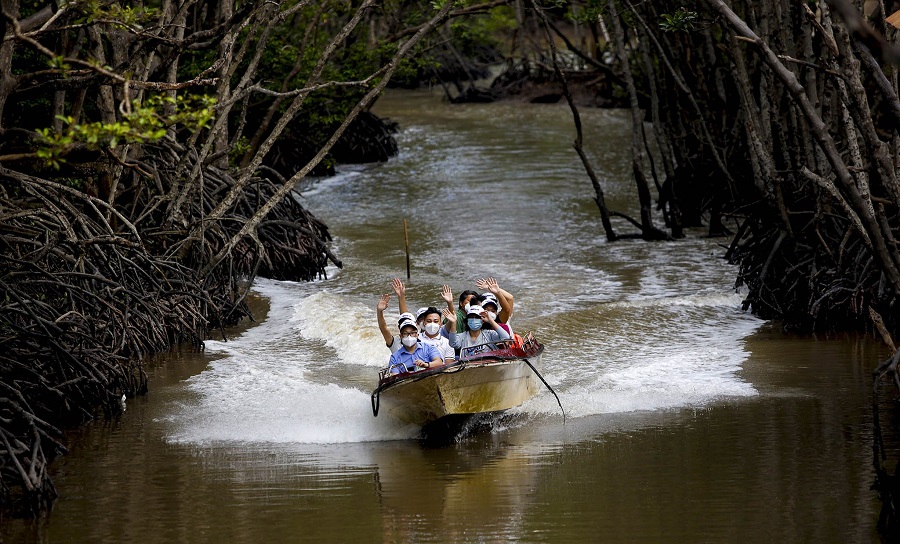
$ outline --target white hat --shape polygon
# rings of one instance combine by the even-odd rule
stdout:
[[[398,326],[402,321],[407,320],[415,321],[415,318],[412,313],[406,312],[405,313],[401,313],[398,319]]]
[[[468,307],[467,316],[470,315],[476,315],[480,317],[480,315],[484,310],[482,306],[475,304],[477,305],[471,305]]]
[[[409,319],[403,319],[399,321],[398,328],[401,332],[404,327],[410,326],[414,328],[418,331],[418,328],[413,320]]]
[[[433,306],[428,307],[424,307],[417,310],[415,318],[417,322],[425,316],[429,314],[434,313],[441,315],[441,311]]]
[[[482,306],[488,303],[493,303],[497,308],[497,312],[500,312],[502,308],[496,296],[492,293],[489,292],[482,295]]]

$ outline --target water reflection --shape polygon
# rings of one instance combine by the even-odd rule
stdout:
[[[495,436],[478,444],[436,449],[423,447],[412,455],[401,446],[374,450],[379,501],[383,519],[383,541],[388,542],[408,542],[431,541],[457,542],[473,540],[516,540],[515,535],[521,534],[523,514],[530,510],[530,501],[537,478],[535,458],[521,448],[510,446]]]
[[[590,189],[572,151],[569,113],[565,109],[499,105],[452,109],[420,93],[385,99],[378,106],[403,123],[401,156],[387,164],[352,169],[311,189],[303,201],[332,227],[340,255],[353,265],[315,286],[262,282],[257,286],[273,299],[267,321],[245,334],[210,346],[218,358],[184,353],[150,368],[151,395],[132,401],[120,421],[83,428],[71,434],[72,452],[53,467],[62,497],[47,522],[2,524],[2,539],[14,542],[596,542],[872,542],[876,505],[870,489],[869,371],[883,356],[877,343],[853,337],[818,339],[785,337],[738,310],[740,297],[730,291],[734,271],[718,259],[720,247],[698,234],[674,244],[606,243],[600,233]],[[387,353],[374,328],[374,298],[404,266],[398,202],[406,197],[412,225],[435,225],[443,215],[436,203],[449,202],[459,229],[413,229],[414,279],[407,294],[411,301],[433,300],[441,283],[469,284],[473,273],[499,275],[517,296],[516,330],[536,329],[547,344],[544,372],[571,416],[564,426],[554,398],[546,393],[481,432],[452,445],[432,447],[370,412],[369,393]],[[627,158],[627,114],[593,111],[583,117],[613,206],[625,209],[634,202]],[[475,248],[457,243],[463,225],[483,220]]]

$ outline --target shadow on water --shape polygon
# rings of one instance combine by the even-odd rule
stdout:
[[[421,435],[421,442],[424,447],[431,448],[439,448],[456,444],[471,438],[476,438],[480,435],[493,432],[497,423],[504,417],[504,412],[491,412],[478,414],[456,414],[443,417],[424,426]]]

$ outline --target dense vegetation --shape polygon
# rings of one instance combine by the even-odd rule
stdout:
[[[452,102],[487,101],[517,95],[539,102],[568,101],[575,121],[575,146],[594,190],[606,238],[678,239],[686,227],[707,226],[710,235],[734,235],[727,257],[739,265],[738,284],[747,286],[746,307],[797,331],[875,330],[896,353],[876,370],[876,422],[880,382],[898,379],[900,260],[896,231],[900,228],[900,103],[898,93],[896,32],[885,17],[900,8],[897,2],[704,0],[639,2],[633,0],[437,2],[402,0],[309,0],[218,2],[196,0],[47,2],[0,0],[0,296],[0,504],[37,512],[55,497],[46,464],[65,450],[59,428],[120,409],[121,399],[147,390],[141,359],[181,341],[199,344],[208,333],[248,315],[242,298],[256,274],[304,281],[322,274],[330,259],[327,228],[302,207],[294,190],[307,175],[329,173],[337,161],[383,160],[396,151],[388,126],[367,112],[385,86],[441,85]],[[630,106],[634,126],[632,167],[640,201],[636,218],[607,207],[580,130],[579,106]],[[895,531],[896,478],[885,467],[897,459],[875,436],[876,487],[885,507],[881,526]],[[478,82],[498,60],[507,68],[488,88]],[[623,224],[636,226],[637,234],[621,234]]]
[[[441,34],[457,36],[463,49],[483,27],[454,24],[461,17],[481,17],[489,27],[493,17],[484,13],[501,2],[459,7],[450,2],[311,0],[216,2],[201,0],[125,2],[99,0],[64,2],[1,0],[0,27],[0,320],[0,507],[33,514],[47,507],[56,495],[46,465],[65,450],[60,429],[103,413],[117,414],[124,400],[148,389],[141,360],[180,341],[199,345],[210,332],[249,315],[242,299],[255,275],[307,281],[324,274],[327,261],[342,265],[328,249],[328,228],[304,209],[294,188],[309,174],[329,172],[335,161],[383,160],[396,150],[388,126],[366,111],[396,73],[408,81],[439,76]]]
[[[897,538],[897,475],[890,475],[899,453],[884,449],[879,427],[880,400],[893,412],[897,393],[879,391],[880,383],[900,383],[897,367],[900,355],[893,340],[900,331],[900,250],[896,233],[900,227],[900,106],[896,66],[900,65],[900,50],[895,44],[896,30],[885,17],[900,9],[896,2],[810,1],[747,1],[645,2],[611,0],[587,3],[613,30],[617,61],[625,79],[634,114],[634,174],[640,190],[647,191],[645,179],[654,178],[672,235],[706,217],[712,234],[720,234],[730,225],[735,235],[727,256],[739,265],[738,284],[748,287],[745,306],[762,317],[781,320],[785,329],[801,331],[870,330],[880,335],[895,354],[875,370],[875,486],[883,504],[881,527],[890,538]],[[641,196],[643,236],[651,232],[648,195]],[[645,174],[646,164],[661,166]]]

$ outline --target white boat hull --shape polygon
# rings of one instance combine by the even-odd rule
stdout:
[[[407,424],[423,426],[446,416],[455,415],[468,415],[500,411],[519,406],[536,395],[541,389],[541,380],[524,359],[500,360],[486,359],[461,365],[449,365],[445,371],[423,373],[422,377],[414,374],[380,388],[380,412]],[[527,359],[536,368],[540,368],[541,356],[540,351]]]

